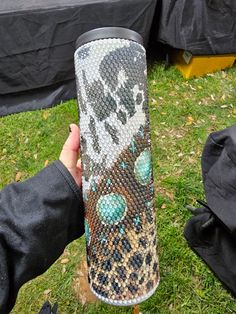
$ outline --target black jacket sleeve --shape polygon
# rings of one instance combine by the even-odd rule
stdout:
[[[0,314],[9,313],[14,305],[19,288],[27,281],[41,274],[49,268],[62,253],[66,245],[73,240],[81,236],[84,232],[83,221],[83,206],[81,192],[71,175],[66,168],[59,160],[52,164],[41,171],[35,176],[24,182],[10,184],[0,192]]]

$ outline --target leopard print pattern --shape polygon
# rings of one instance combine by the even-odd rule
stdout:
[[[75,63],[80,122],[82,163],[83,176],[82,180],[85,209],[85,230],[90,287],[96,296],[105,302],[116,305],[129,305],[139,303],[153,294],[159,282],[159,267],[157,254],[156,231],[156,222],[151,155],[150,128],[147,98],[146,77],[146,59],[145,50],[140,44],[124,39],[101,39],[85,44],[75,51]]]

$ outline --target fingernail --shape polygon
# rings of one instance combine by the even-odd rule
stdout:
[[[72,131],[70,125],[69,127],[69,133]]]

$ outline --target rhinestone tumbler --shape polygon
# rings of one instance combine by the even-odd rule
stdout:
[[[80,123],[81,139],[82,179],[83,197],[85,205],[85,229],[89,283],[92,291],[98,298],[109,304],[123,306],[137,304],[145,300],[155,292],[159,282],[159,269],[157,253],[156,226],[150,135],[146,77],[146,55],[141,36],[135,32],[127,29],[108,27],[93,30],[84,34],[77,39],[75,57],[75,64]]]

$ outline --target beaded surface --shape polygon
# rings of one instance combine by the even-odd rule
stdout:
[[[80,120],[82,165],[83,173],[83,196],[85,204],[85,230],[87,249],[87,259],[89,270],[89,279],[91,290],[102,300],[113,305],[129,305],[139,303],[154,293],[159,281],[159,267],[157,254],[156,225],[150,138],[150,130],[147,98],[146,75],[146,59],[145,50],[140,44],[122,39],[101,39],[86,44],[77,49],[75,53],[75,66]]]

